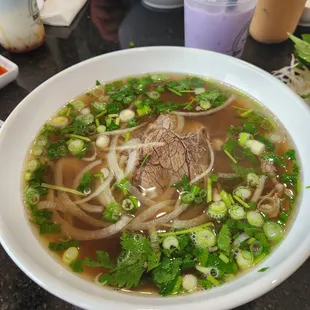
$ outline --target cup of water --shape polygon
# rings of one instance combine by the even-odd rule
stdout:
[[[242,54],[248,34],[249,27],[253,16],[257,0],[185,0],[184,6],[185,30],[185,46],[188,47],[203,49],[222,53],[240,58]]]

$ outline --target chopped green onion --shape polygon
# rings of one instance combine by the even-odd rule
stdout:
[[[200,100],[199,105],[203,110],[207,110],[211,108],[211,103],[208,101],[201,101]]]
[[[95,101],[90,104],[98,111],[102,111],[106,110],[106,104],[103,102],[99,101]]]
[[[70,193],[75,195],[84,196],[84,193],[81,192],[74,189],[67,188],[62,186],[53,185],[45,183],[42,183],[41,186],[45,188],[61,191]]]
[[[240,220],[245,218],[246,217],[246,213],[244,209],[240,206],[236,204],[234,204],[229,210],[229,214],[232,219],[236,220]]]
[[[30,159],[27,165],[27,169],[32,172],[36,170],[37,169],[39,165],[39,161],[35,159],[31,159],[31,161]]]
[[[146,163],[148,160],[150,155],[148,154],[147,153],[143,160],[140,166],[141,167],[143,167]]]
[[[227,208],[226,204],[222,201],[215,201],[217,202],[213,202],[209,207],[207,212],[208,216],[214,219],[219,220],[223,219],[227,214],[228,209]]]
[[[167,250],[171,250],[173,248],[179,249],[179,243],[178,239],[174,236],[169,236],[164,239],[162,244],[163,248]]]
[[[63,128],[67,126],[69,122],[69,119],[66,117],[62,116],[58,116],[48,121],[48,124],[54,127],[59,128]]]
[[[62,260],[65,264],[69,265],[75,261],[77,261],[76,260],[78,256],[79,252],[78,248],[74,247],[71,247],[65,251],[63,255]]]
[[[253,253],[254,257],[257,257],[261,255],[264,249],[262,243],[256,240],[250,245],[250,251]],[[250,241],[252,239],[251,237]]]
[[[223,190],[220,192],[220,196],[223,201],[228,208],[232,207],[231,206],[231,201],[228,193]]]
[[[43,152],[43,147],[39,145],[34,145],[33,148],[32,148],[30,153],[32,154],[30,155],[37,156],[41,156]]]
[[[155,91],[149,91],[147,94],[149,97],[150,98],[155,100],[160,98],[160,93]]]
[[[250,245],[257,240],[253,237],[251,237],[248,241],[247,239],[247,244]]]
[[[239,139],[238,140],[239,144],[241,147],[245,147],[246,143],[251,139],[251,134],[245,132],[241,132],[239,135]]]
[[[220,253],[219,257],[226,265],[229,261],[229,258],[225,255],[222,253]]]
[[[281,240],[283,238],[284,232],[281,226],[275,222],[266,222],[263,227],[264,232],[268,240],[272,242],[277,242]]]
[[[249,188],[242,186],[237,187],[234,191],[234,196],[236,196],[243,200],[246,200],[250,198],[252,194],[251,190]]]
[[[254,258],[252,253],[246,250],[241,250],[236,256],[236,262],[240,269],[244,270],[248,269],[252,267],[254,262]]]
[[[207,203],[210,203],[212,200],[212,180],[213,179],[209,178],[207,180]]]
[[[198,230],[203,229],[207,227],[212,226],[213,224],[212,222],[208,222],[210,223],[203,224],[199,226],[198,226],[183,230],[170,232],[159,233],[158,235],[162,237],[169,236],[178,235],[189,234]]]
[[[190,191],[191,193],[195,195],[195,196],[199,194],[201,189],[200,188],[200,187],[196,185],[192,185],[194,186],[191,186]]]
[[[183,94],[169,87],[167,89],[171,92],[179,96],[183,96],[181,95]]]
[[[206,198],[207,196],[207,190],[202,189],[201,191],[200,189],[199,196],[202,198]]]
[[[264,225],[264,221],[263,216],[259,213],[261,212],[255,211],[249,211],[247,214],[247,221],[248,221],[250,225],[257,227],[262,227]]]
[[[190,291],[194,290],[197,286],[198,282],[197,278],[193,275],[191,274],[187,274],[183,277],[182,282],[182,286],[186,291]]]
[[[32,173],[29,171],[25,171],[24,176],[24,180],[26,181],[30,181],[32,177]]]
[[[102,125],[97,126],[97,129],[96,129],[98,133],[102,133],[106,131],[106,126]]]
[[[231,159],[232,163],[233,161],[236,165],[237,161],[227,150],[224,150],[224,153]]]
[[[245,145],[246,147],[250,149],[250,150],[254,155],[259,156],[265,151],[266,147],[262,142],[255,140],[248,140]]]
[[[182,202],[188,204],[192,203],[195,199],[195,195],[192,193],[186,192],[182,194],[181,198]]]
[[[254,173],[248,173],[247,176],[247,183],[251,186],[257,186],[259,184],[260,178],[259,176]]]
[[[216,238],[215,234],[209,229],[207,228],[202,230],[196,231],[191,234],[191,238],[195,245],[196,246],[199,248],[203,249],[207,249],[215,245],[216,243]]]
[[[234,195],[233,198],[243,206],[246,208],[250,208],[250,205],[249,205],[240,198],[238,196]]]
[[[85,107],[85,103],[83,101],[79,100],[77,101],[76,101],[70,104],[75,108],[75,109],[79,111],[83,109]]]
[[[81,152],[82,151],[83,151],[85,145],[83,141],[80,139],[73,139],[72,141],[71,139],[68,145],[68,148],[70,152],[74,155],[75,155]]]
[[[256,265],[262,261],[267,255],[266,253],[263,253],[259,255],[254,261],[254,265]]]
[[[69,137],[73,139],[78,139],[86,142],[90,142],[92,140],[86,137],[74,134],[70,134]]]
[[[253,111],[254,110],[250,109],[240,114],[241,117],[244,118],[245,118],[250,115]]]
[[[222,283],[220,281],[216,279],[211,275],[209,275],[211,274],[207,275],[207,280],[211,282],[214,286],[218,286]]]
[[[95,118],[99,118],[108,112],[104,110],[103,111],[96,115]]]
[[[137,205],[136,205],[132,199],[128,198],[122,201],[122,208],[126,211],[130,213],[134,213],[136,210]]]

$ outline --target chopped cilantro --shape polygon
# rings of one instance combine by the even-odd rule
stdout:
[[[283,166],[281,167],[285,166],[285,164],[283,158],[278,155],[274,153],[265,153],[267,154],[263,154],[261,157],[263,160],[271,162],[278,166]]]
[[[106,208],[104,212],[103,213],[103,219],[110,222],[115,223],[118,221],[121,215],[122,211],[120,204],[119,204],[116,202],[111,202]]]
[[[122,179],[118,184],[117,182],[116,187],[122,191],[124,195],[127,195],[128,193],[127,187],[130,183],[128,179],[126,178]]]
[[[101,84],[99,80],[96,80],[96,86],[100,86]]]
[[[77,259],[77,260],[70,264],[71,270],[76,273],[80,273],[83,272],[83,260],[81,259]]]
[[[260,272],[264,272],[268,270],[270,268],[268,267],[263,267],[265,268],[261,268],[261,269],[257,271]]]
[[[114,264],[112,262],[108,253],[104,251],[96,251],[96,260],[93,259],[88,257],[84,258],[83,263],[85,265],[89,267],[103,267],[109,269],[110,269],[114,268]]]
[[[218,235],[217,240],[217,244],[218,248],[226,254],[229,255],[231,247],[231,234],[229,229],[227,225],[223,225]]]
[[[71,240],[67,241],[63,241],[59,243],[49,242],[49,244],[48,246],[50,250],[55,251],[63,251],[71,247],[77,247],[81,245],[81,242],[76,240]]]
[[[140,121],[136,118],[134,118],[128,122],[128,127],[130,128],[138,126],[139,122]]]
[[[83,176],[79,185],[77,188],[77,190],[83,193],[84,192],[90,190],[90,184],[91,182],[94,178],[95,177],[88,172],[86,172]]]
[[[221,106],[227,99],[227,98],[221,91],[217,89],[212,89],[214,90],[207,90],[203,93],[196,96],[196,100],[210,102],[211,106],[213,108]]]
[[[146,270],[148,265],[149,257],[152,263],[154,262],[153,252],[149,238],[141,234],[138,234],[126,232],[122,234],[121,239],[122,252],[120,254],[117,261],[117,266],[110,274],[106,274],[99,278],[99,280],[101,283],[116,287],[124,287],[128,289],[132,288],[137,287],[143,274]]]
[[[51,143],[47,150],[47,154],[48,158],[53,159],[57,159],[57,158],[66,156],[68,154],[68,150],[67,145],[65,140],[59,140],[61,141]]]
[[[286,151],[283,156],[284,158],[290,160],[295,161],[296,159],[296,154],[295,150],[291,149],[287,151]]]

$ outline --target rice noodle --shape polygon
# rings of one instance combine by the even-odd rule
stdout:
[[[102,213],[104,209],[103,206],[100,206],[87,203],[81,203],[83,204],[79,204],[79,207],[83,210],[90,213]]]
[[[118,135],[123,134],[125,133],[134,131],[143,127],[146,125],[147,125],[147,123],[143,123],[139,125],[134,127],[121,129],[116,130],[112,131],[106,131],[102,133],[95,136],[96,137],[102,136],[103,135],[107,136],[114,135]]]
[[[51,201],[45,200],[47,201],[40,201],[36,206],[38,210],[44,210],[42,209],[52,210],[56,210],[64,213],[68,212],[67,208],[61,203],[59,202]]]
[[[114,196],[112,194],[110,187],[106,187],[97,197],[97,199],[99,202],[101,204],[105,206],[106,206],[112,202],[115,202]]]
[[[116,147],[116,151],[120,151],[131,150],[145,148],[154,147],[158,147],[163,146],[167,143],[161,142],[151,142],[149,143],[145,143],[129,144],[125,144],[121,146]]]
[[[95,167],[101,164],[103,162],[100,160],[96,160],[82,169],[78,174],[74,180],[73,184],[73,188],[76,189],[79,185],[84,174],[88,172]]]
[[[129,155],[127,162],[127,166],[126,167],[124,176],[127,177],[131,175],[134,170],[136,166],[137,160],[138,159],[137,152],[135,149],[134,151],[130,152]]]
[[[62,231],[68,234],[71,238],[83,241],[84,240],[94,240],[103,239],[109,237],[118,233],[129,224],[132,219],[133,218],[126,215],[123,215],[117,223],[113,224],[108,227],[98,230],[90,231],[76,228],[71,225],[60,216],[57,211],[54,214],[54,221],[57,223],[62,225]]]
[[[132,225],[138,224],[147,220],[156,215],[157,211],[158,212],[165,207],[170,206],[168,205],[173,205],[175,204],[175,200],[167,200],[159,203],[155,204],[139,214],[139,215],[136,216],[128,227],[130,229]]]
[[[110,151],[108,155],[108,164],[110,169],[115,176],[118,182],[122,180],[124,177],[123,171],[120,168],[117,161],[116,151],[116,147],[118,136],[114,136],[111,142],[111,146]]]
[[[214,164],[214,152],[212,148],[212,146],[209,140],[207,138],[207,143],[209,151],[210,157],[210,163],[208,168],[202,173],[194,178],[190,183],[191,185],[197,182],[203,178],[204,178],[213,170]]]
[[[176,208],[170,213],[158,218],[151,221],[142,223],[138,223],[134,225],[131,225],[130,228],[132,230],[145,230],[149,229],[153,227],[157,227],[166,223],[169,222],[177,217],[187,209],[190,206],[186,204],[182,204],[177,206],[176,207]]]
[[[127,191],[128,189],[129,193],[136,197],[141,203],[147,205],[147,206],[151,206],[155,204],[156,202],[142,195],[140,191],[135,187],[129,183],[127,186]]]
[[[96,146],[94,142],[90,143],[93,145],[94,150],[94,154],[92,156],[88,157],[83,157],[82,160],[87,161],[94,161],[96,158],[97,154],[97,150]]]
[[[184,118],[183,116],[179,115],[177,115],[177,126],[175,130],[175,132],[182,132],[184,128],[185,123]]]
[[[79,204],[87,202],[96,197],[103,191],[108,187],[109,187],[114,177],[111,173],[108,178],[92,193],[87,197],[82,199],[78,200],[75,201],[76,204]]]
[[[192,219],[186,220],[174,220],[172,224],[172,227],[177,229],[184,228],[189,228],[197,226],[211,221],[210,217],[206,214],[204,213]]]
[[[257,202],[261,196],[265,185],[265,183],[267,179],[268,178],[264,175],[263,174],[260,178],[260,180],[258,185],[251,199],[251,202]]]
[[[215,174],[219,177],[217,178],[229,179],[236,178],[240,177],[240,175],[235,173],[222,173],[219,172]]]
[[[228,106],[236,99],[235,95],[231,95],[226,101],[225,103],[218,107],[202,112],[188,112],[176,111],[170,112],[173,114],[181,116],[193,117],[210,115],[220,111],[224,109]]]

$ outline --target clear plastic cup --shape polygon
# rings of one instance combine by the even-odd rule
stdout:
[[[184,8],[185,20],[185,46],[190,47],[204,49],[222,53],[236,57],[241,57],[248,34],[249,27],[252,19],[257,0],[185,0]]]

